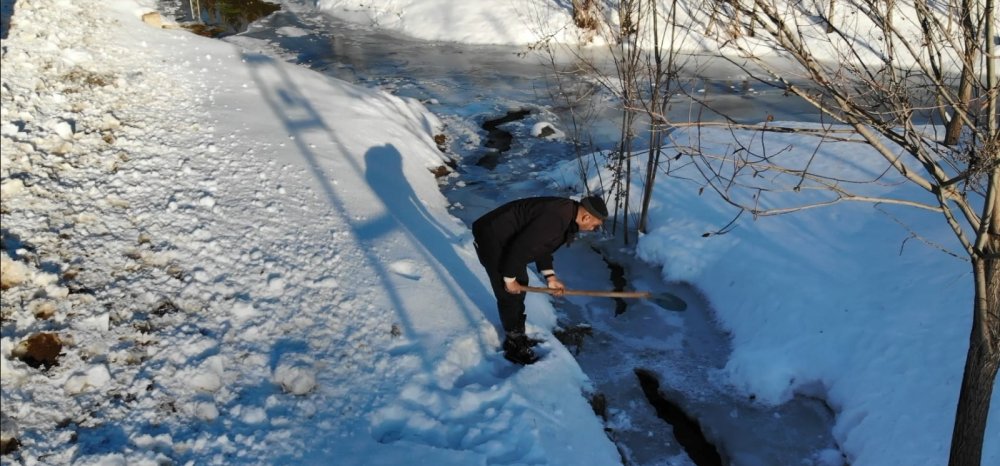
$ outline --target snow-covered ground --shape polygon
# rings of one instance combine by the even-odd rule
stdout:
[[[581,392],[588,383],[570,355],[552,340],[546,361],[518,371],[497,354],[494,305],[464,226],[449,215],[430,169],[444,162],[433,140],[438,121],[418,103],[337,81],[180,30],[157,30],[142,24],[133,2],[64,1],[19,1],[3,57],[3,187],[4,275],[22,282],[3,291],[3,425],[22,443],[11,459],[28,464],[154,463],[164,458],[196,464],[327,462],[342,464],[474,464],[488,462],[614,463],[618,456]],[[56,367],[35,370],[11,356],[20,340],[36,332],[55,332],[65,345]]]
[[[432,137],[441,131],[439,120],[417,102],[349,84],[182,30],[150,28],[139,19],[153,7],[149,0],[18,0],[3,51],[0,126],[3,262],[2,327],[0,335],[3,435],[17,437],[20,449],[1,458],[4,463],[51,464],[617,464],[620,457],[586,402],[590,384],[568,351],[548,334],[556,319],[549,301],[532,295],[532,329],[546,339],[544,361],[519,369],[500,358],[493,300],[463,224],[451,216],[430,170],[445,162]],[[821,394],[838,410],[835,434],[850,465],[944,464],[968,337],[971,286],[967,263],[916,242],[891,218],[861,204],[739,224],[730,234],[702,237],[730,221],[725,206],[682,181],[665,180],[654,201],[653,231],[640,240],[640,256],[663,265],[665,279],[689,281],[702,290],[733,337],[733,355],[720,376],[765,402],[781,402],[797,392]],[[527,21],[461,0],[399,1],[375,24],[430,38],[476,42],[483,31],[507,31],[506,44],[532,41]],[[64,345],[56,366],[33,368],[17,357],[20,342],[39,332],[55,333]],[[952,243],[940,218],[916,210],[892,213],[948,247]],[[1000,405],[993,403],[982,464],[1000,464]],[[852,175],[872,172],[861,151],[828,143],[823,151],[855,162]],[[565,22],[567,2],[512,2],[538,11],[559,10]],[[810,147],[789,134],[768,143]],[[708,132],[705,139],[726,145],[729,132]],[[574,178],[557,169],[551,176],[568,184]],[[317,2],[338,15],[337,1]]]

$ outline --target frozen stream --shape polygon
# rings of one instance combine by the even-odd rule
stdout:
[[[801,397],[778,407],[761,406],[751,395],[739,393],[728,387],[717,370],[725,365],[730,350],[727,336],[712,322],[710,307],[697,290],[683,283],[665,283],[655,269],[635,259],[619,240],[591,235],[558,252],[555,266],[568,286],[579,289],[613,289],[609,262],[617,265],[627,281],[626,289],[669,291],[682,297],[690,304],[686,312],[669,312],[643,301],[633,301],[617,316],[614,300],[587,298],[558,299],[556,306],[564,329],[591,328],[579,346],[570,345],[603,401],[608,435],[618,444],[625,465],[658,465],[721,464],[710,459],[695,462],[675,438],[674,429],[659,416],[644,394],[636,370],[655,376],[661,393],[696,422],[724,464],[747,466],[824,464],[819,457],[837,451],[830,432],[834,416],[821,400]],[[286,9],[254,24],[249,31],[226,39],[249,49],[280,57],[348,81],[423,100],[446,124],[447,146],[458,162],[455,175],[442,179],[442,190],[452,204],[452,213],[468,223],[492,207],[516,198],[540,195],[566,195],[537,178],[537,171],[573,155],[568,143],[531,137],[531,129],[537,122],[551,122],[567,133],[565,114],[549,101],[545,82],[549,70],[534,58],[519,57],[517,48],[419,42],[339,21],[309,8],[285,3]],[[738,75],[716,67],[692,82],[713,97],[714,106],[745,122],[758,122],[770,114],[780,120],[814,121],[811,111],[775,90],[755,90]],[[512,136],[510,149],[499,155],[484,146],[488,137],[481,124],[521,109],[529,111],[523,118],[499,126]],[[601,123],[591,131],[599,148],[613,147],[617,124],[613,111],[600,112],[601,99],[594,100]],[[672,117],[681,118],[693,108],[679,97]],[[161,0],[164,11],[176,11],[183,20],[178,0]],[[494,153],[491,164],[479,164],[484,155]]]

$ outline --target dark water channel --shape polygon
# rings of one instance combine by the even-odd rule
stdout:
[[[15,0],[0,0],[0,39],[6,39],[7,37],[11,19],[14,10]]]
[[[668,422],[673,428],[674,436],[694,463],[699,466],[722,466],[722,459],[717,448],[710,442],[706,438],[698,420],[693,418],[678,404],[673,402],[660,391],[660,383],[658,375],[654,371],[638,368],[635,372],[644,393],[660,418]]]
[[[476,163],[477,165],[492,170],[496,168],[503,153],[511,149],[513,141],[513,134],[501,128],[501,125],[521,120],[531,113],[530,110],[508,110],[507,114],[502,117],[493,119],[486,120],[480,127],[487,132],[484,148],[492,149],[492,151],[482,156]]]
[[[618,446],[627,465],[801,465],[818,464],[817,452],[837,449],[831,437],[832,413],[821,400],[798,398],[780,407],[763,406],[729,388],[718,374],[730,352],[728,336],[713,322],[711,309],[698,290],[684,283],[664,283],[657,268],[640,262],[614,238],[591,236],[557,252],[556,263],[564,281],[579,289],[651,289],[668,291],[688,301],[686,312],[669,312],[647,302],[583,298],[555,300],[562,333],[576,335],[567,343],[594,384],[594,396],[601,404],[608,435]],[[574,147],[563,138],[535,135],[538,125],[545,124],[570,134],[570,107],[551,100],[548,77],[552,70],[513,46],[479,46],[423,42],[337,20],[313,10],[308,2],[283,2],[282,10],[250,25],[245,32],[224,38],[251,51],[269,54],[350,82],[421,100],[446,125],[444,146],[455,161],[455,173],[441,178],[441,187],[455,216],[468,223],[500,203],[527,196],[580,194],[561,192],[539,174],[554,163],[573,158]],[[701,74],[686,80],[692,92],[707,96],[715,109],[741,122],[756,123],[771,116],[778,120],[819,121],[816,112],[775,89],[754,89],[740,73],[722,68],[702,68]],[[586,133],[593,149],[608,149],[617,145],[618,113],[599,91],[587,104],[595,116]],[[691,114],[703,120],[718,119],[711,111],[704,112],[685,97],[676,96],[670,117],[683,122]],[[160,0],[166,11],[183,12],[185,0]],[[573,84],[584,90],[593,84],[582,81]]]
[[[244,32],[254,22],[280,10],[279,5],[262,0],[160,0],[159,8],[163,14],[171,17],[180,24],[198,34],[217,38]]]

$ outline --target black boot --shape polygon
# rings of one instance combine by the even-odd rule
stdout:
[[[531,365],[539,359],[532,349],[539,341],[531,339],[522,333],[516,332],[508,332],[503,344],[504,356],[507,360],[519,365]]]

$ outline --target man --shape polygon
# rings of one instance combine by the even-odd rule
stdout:
[[[571,242],[578,231],[595,231],[609,215],[604,201],[599,196],[588,196],[579,201],[556,197],[539,197],[516,200],[503,205],[477,219],[472,228],[478,257],[488,274],[497,302],[500,319],[505,332],[503,347],[505,358],[517,364],[531,364],[538,360],[531,348],[538,342],[525,336],[525,287],[528,283],[527,264],[534,262],[538,270],[546,279],[548,288],[555,290],[555,295],[560,296],[565,287],[554,271],[552,254],[564,244]]]

